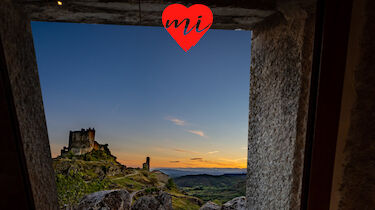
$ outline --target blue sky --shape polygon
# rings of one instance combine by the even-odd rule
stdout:
[[[108,143],[111,150],[125,165],[140,166],[146,156],[150,156],[154,167],[246,167],[246,156],[248,121],[250,50],[251,32],[247,31],[209,30],[196,46],[192,47],[186,54],[163,27],[121,26],[62,23],[32,22],[32,28],[48,128],[52,154],[56,156],[61,148],[67,145],[69,130],[78,130],[82,128],[96,127],[96,138],[99,143]]]

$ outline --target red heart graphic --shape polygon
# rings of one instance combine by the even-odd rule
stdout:
[[[173,4],[165,8],[162,15],[162,22],[165,28],[169,33],[176,41],[180,46],[186,52],[193,46],[197,44],[204,34],[208,31],[211,26],[213,22],[213,16],[212,12],[209,7],[201,4],[195,4],[188,8],[183,5],[179,4]]]

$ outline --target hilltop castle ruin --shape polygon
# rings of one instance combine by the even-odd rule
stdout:
[[[102,145],[95,141],[95,129],[87,128],[89,129],[82,129],[79,131],[70,131],[69,136],[69,143],[68,147],[64,147],[61,151],[61,155],[68,154],[66,153],[71,152],[75,155],[80,155],[88,153],[92,151],[93,150],[104,150],[109,147],[108,146],[107,144],[103,145]]]
[[[146,162],[142,164],[144,165],[142,165],[144,170],[150,171],[150,157],[148,157],[147,156],[146,161]]]

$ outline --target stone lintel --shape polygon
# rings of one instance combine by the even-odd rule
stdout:
[[[56,1],[34,0],[17,0],[18,6],[22,7],[29,16],[31,20],[38,21],[73,22],[80,23],[103,24],[132,25],[155,26],[162,26],[161,17],[163,10],[169,5],[175,3],[180,3],[187,6],[197,3],[203,3],[212,9],[214,16],[214,22],[212,28],[217,29],[237,29],[250,30],[255,24],[260,22],[269,16],[275,13],[276,9],[274,1],[267,0],[253,1],[246,1],[242,0],[238,1],[219,0],[215,1],[211,0],[207,1],[165,1],[155,0],[127,1],[115,0],[111,1],[107,0],[81,0],[77,1],[67,0],[62,0],[63,6],[58,6]]]

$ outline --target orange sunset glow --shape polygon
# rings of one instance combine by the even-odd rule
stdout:
[[[245,147],[239,148],[235,157],[231,157],[233,154],[217,151],[199,152],[173,148],[161,148],[157,147],[148,149],[147,152],[142,153],[141,149],[136,149],[132,152],[124,153],[115,148],[110,148],[114,156],[116,156],[118,161],[128,167],[132,167],[134,168],[141,167],[145,161],[145,157],[147,156],[151,157],[151,164],[152,168],[246,168],[247,162],[246,154],[247,152]],[[60,149],[64,146],[60,145],[52,145],[51,146],[52,157],[56,157],[60,155]]]

